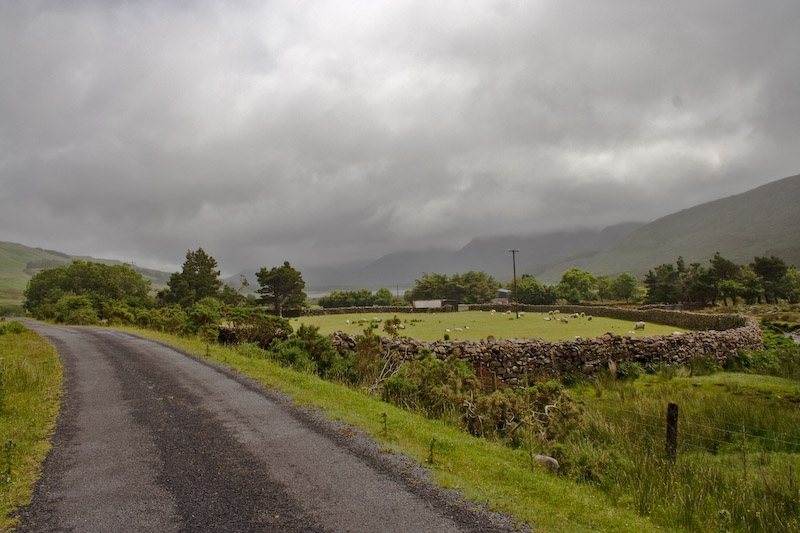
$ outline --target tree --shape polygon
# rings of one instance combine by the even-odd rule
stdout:
[[[636,297],[638,290],[638,279],[632,274],[625,272],[616,277],[611,283],[611,294],[616,299],[623,299],[628,302]]]
[[[683,260],[679,257],[679,267],[677,270],[672,264],[666,263],[658,266],[653,270],[649,270],[643,282],[647,288],[647,294],[645,299],[645,303],[678,303],[681,298],[680,275]]]
[[[522,276],[517,282],[518,299],[520,303],[531,305],[546,305],[556,303],[557,295],[554,287],[543,284],[528,274]],[[512,284],[508,284],[506,288],[511,288]]]
[[[783,282],[785,294],[790,303],[795,304],[800,302],[800,270],[794,267],[790,267],[787,271],[783,278]]]
[[[596,277],[597,295],[601,301],[613,298],[612,285],[613,280],[606,275],[601,275]]]
[[[382,306],[390,306],[394,304],[395,298],[391,292],[388,288],[382,287],[375,292],[373,304],[375,305]]]
[[[563,273],[559,287],[559,291],[567,300],[574,301],[576,294],[579,301],[590,300],[594,298],[594,290],[596,282],[595,277],[590,273],[574,267]]]
[[[166,303],[177,303],[187,308],[198,301],[208,297],[218,298],[223,284],[218,278],[220,271],[216,270],[217,266],[216,260],[201,248],[196,251],[187,250],[186,259],[180,273],[176,272],[172,274],[168,283],[168,289],[159,294]]]
[[[742,287],[739,296],[743,298],[745,302],[751,304],[758,303],[763,295],[763,287],[761,278],[748,266],[744,266],[738,281]]]
[[[264,304],[272,304],[276,313],[282,318],[285,309],[294,309],[303,306],[307,295],[303,292],[305,283],[300,272],[291,267],[289,262],[285,261],[282,267],[273,267],[270,271],[263,267],[256,275],[261,288],[256,291],[261,295],[260,301]]]
[[[788,271],[788,267],[782,259],[775,256],[768,257],[755,257],[754,262],[750,265],[753,271],[761,278],[764,291],[764,296],[768,303],[777,303],[778,299],[785,296],[782,291],[781,282]]]
[[[111,266],[99,263],[75,261],[71,265],[40,271],[29,281],[24,294],[25,300],[23,305],[34,317],[42,319],[53,319],[65,309],[85,309],[87,301],[97,316],[102,316],[104,307],[110,302],[116,302],[132,307],[147,307],[152,305],[152,300],[149,295],[150,283],[128,265],[117,265]],[[70,298],[57,309],[56,304],[65,296],[79,296],[83,298]]]
[[[415,280],[415,287],[406,293],[406,299],[410,301],[416,300],[439,299],[451,299],[456,300],[460,303],[482,303],[490,300],[495,297],[500,285],[494,278],[482,271],[470,271],[463,274],[455,274],[449,278],[445,275],[436,273],[430,274],[424,273],[421,279]]]

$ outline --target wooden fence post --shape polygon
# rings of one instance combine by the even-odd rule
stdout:
[[[666,440],[665,449],[667,457],[673,464],[676,461],[677,451],[678,418],[678,405],[674,403],[669,403],[667,408],[666,431]]]

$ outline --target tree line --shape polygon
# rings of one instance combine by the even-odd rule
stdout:
[[[260,304],[280,317],[287,311],[299,308],[305,304],[304,281],[300,272],[293,268],[288,261],[281,266],[261,269],[256,275],[259,286],[257,290],[258,298],[248,298],[219,279],[220,273],[216,260],[199,247],[196,251],[188,251],[181,270],[171,275],[166,288],[151,296],[151,283],[128,265],[112,265],[74,260],[71,264],[43,270],[32,277],[24,293],[24,308],[36,318],[74,324],[95,324],[101,321],[116,323],[136,323],[147,326],[157,324],[166,329],[193,332],[218,327],[220,312],[223,308],[253,307]],[[243,278],[243,287],[250,284]]]
[[[705,267],[697,262],[686,265],[682,257],[678,257],[676,264],[667,263],[660,265],[649,271],[644,280],[647,291],[645,303],[692,303],[704,306],[715,305],[720,301],[727,306],[729,302],[733,305],[740,301],[749,304],[762,303],[776,303],[784,299],[792,303],[800,303],[800,271],[777,256],[763,257],[756,256],[752,262],[746,265],[737,264],[716,253]]]

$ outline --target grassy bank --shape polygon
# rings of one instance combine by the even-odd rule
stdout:
[[[538,467],[531,469],[527,452],[471,436],[445,422],[429,419],[388,404],[350,388],[281,366],[267,359],[250,358],[239,355],[235,349],[212,345],[208,349],[202,341],[128,327],[131,332],[169,343],[194,354],[202,356],[256,379],[268,387],[287,392],[298,404],[319,407],[329,416],[365,430],[387,449],[403,453],[428,466],[436,482],[447,487],[460,489],[468,500],[487,503],[491,509],[510,513],[520,521],[530,523],[535,531],[648,531],[658,529],[648,519],[637,515],[628,504],[618,505],[604,493],[591,486],[550,474]],[[385,429],[383,413],[386,413]]]
[[[34,484],[40,474],[41,464],[50,446],[48,438],[54,428],[59,406],[62,378],[62,368],[55,348],[39,336],[15,322],[0,322],[0,531],[6,531],[12,528],[15,521],[8,516],[17,508],[30,502]]]

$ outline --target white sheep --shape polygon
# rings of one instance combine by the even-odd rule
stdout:
[[[455,329],[454,327],[454,331],[459,332],[460,332],[464,330],[461,328],[456,327]]]
[[[551,319],[550,317],[543,317],[543,320],[548,321],[552,320]]]
[[[593,316],[591,315],[589,315],[586,317],[588,321],[591,321],[593,318]]]
[[[645,322],[641,321],[638,321],[634,326],[634,330],[644,329],[645,327]]]
[[[574,318],[576,319],[580,317],[579,313],[574,313],[570,315],[572,317],[570,318]]]
[[[350,320],[348,319],[346,319],[346,323],[349,324],[350,324]]]
[[[584,318],[586,316],[585,313],[586,312],[581,312],[580,315],[581,318]]]
[[[549,315],[553,315],[554,313],[553,309],[552,311],[551,309],[548,313]]]

